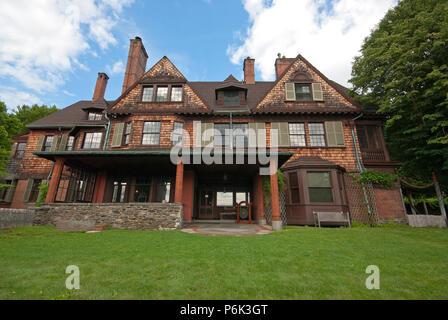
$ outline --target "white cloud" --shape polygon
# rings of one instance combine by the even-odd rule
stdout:
[[[113,66],[108,65],[106,66],[106,70],[109,75],[118,74],[124,74],[125,70],[124,64],[122,60],[119,60],[113,64]]]
[[[22,105],[26,104],[27,105],[39,104],[40,106],[43,102],[37,96],[28,92],[21,91],[17,91],[15,88],[11,87],[4,86],[0,86],[0,101],[4,101],[10,110]]]
[[[290,57],[296,57],[298,53],[302,55],[329,78],[346,85],[351,73],[351,65],[354,57],[358,54],[364,39],[382,18],[388,10],[396,4],[397,0],[336,0],[332,2],[332,8],[328,7],[325,0],[275,0],[271,1],[263,0],[243,0],[244,7],[249,15],[250,26],[242,44],[229,46],[227,51],[232,63],[241,64],[243,59],[249,56],[256,59],[256,69],[261,72],[261,78],[266,81],[275,78],[274,63],[278,53]]]
[[[89,69],[77,59],[90,50],[92,41],[96,43],[104,50],[117,43],[112,30],[116,24],[116,21],[124,6],[130,5],[134,0],[32,0],[0,1],[0,77],[18,82],[40,94],[55,90],[65,82],[66,73],[76,68],[84,70]]]

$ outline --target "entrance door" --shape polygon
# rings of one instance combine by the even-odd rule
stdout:
[[[201,190],[199,194],[199,219],[213,219],[213,215],[214,195],[214,191],[208,190]]]

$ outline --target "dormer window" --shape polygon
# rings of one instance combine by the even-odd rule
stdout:
[[[142,102],[181,102],[183,95],[183,85],[154,85],[152,86],[144,86],[142,94]]]
[[[307,73],[303,72],[298,72],[293,75],[291,82],[285,82],[286,100],[289,101],[323,101],[323,95],[322,84],[318,82],[313,82],[312,78]]]
[[[152,87],[144,87],[143,90],[142,101],[145,102],[152,102],[153,98],[153,92],[154,88]]]
[[[88,120],[91,121],[103,120],[102,119],[102,113],[96,112],[89,112],[88,116]]]
[[[168,100],[168,86],[158,86],[157,88],[156,101],[159,102],[164,102]]]
[[[223,99],[223,104],[226,106],[236,106],[240,104],[239,93],[240,92],[235,90],[233,91],[224,91],[223,94],[224,94]]]
[[[295,89],[295,100],[298,101],[312,101],[312,96],[310,86],[310,84],[302,84],[296,83],[295,85],[294,83]]]

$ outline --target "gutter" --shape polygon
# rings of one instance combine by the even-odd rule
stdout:
[[[109,139],[110,133],[111,120],[110,119],[107,115],[107,111],[105,110],[104,109],[103,113],[107,121],[108,121],[106,125],[105,124],[106,133],[105,142],[104,140],[103,150],[106,150],[107,146],[107,143]]]

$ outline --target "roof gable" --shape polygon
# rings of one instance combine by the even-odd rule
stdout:
[[[349,112],[360,112],[360,107],[347,94],[344,90],[341,90],[341,85],[335,85],[335,82],[330,80],[312,65],[303,57],[299,54],[276,80],[272,88],[258,104],[255,109],[259,112],[265,111],[262,109],[276,109],[278,113],[283,108],[285,112],[298,111],[301,109],[316,109],[316,112],[325,111],[331,112],[332,108],[335,110]],[[321,83],[324,97],[324,102],[308,101],[286,101],[285,84],[287,82],[309,83],[316,82]]]

